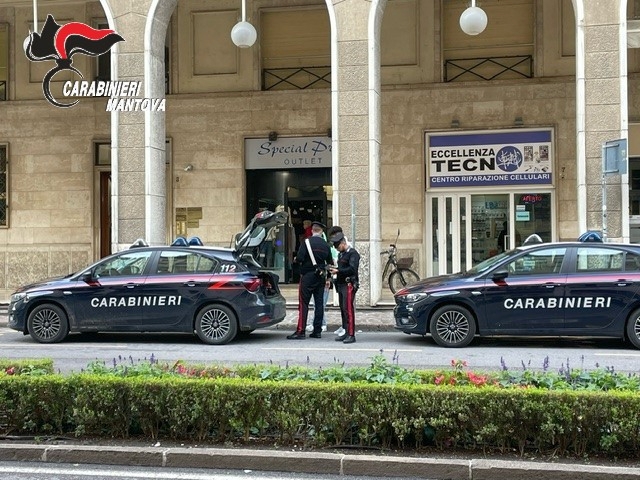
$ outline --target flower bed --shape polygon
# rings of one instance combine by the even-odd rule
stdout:
[[[320,447],[339,445],[390,448],[419,448],[430,445],[442,450],[458,448],[487,451],[510,451],[637,458],[640,439],[640,399],[636,377],[606,370],[554,372],[525,370],[514,372],[507,369],[495,373],[471,372],[462,360],[452,360],[452,368],[445,371],[409,371],[389,362],[380,354],[368,368],[346,368],[340,365],[325,369],[256,365],[239,367],[171,365],[151,361],[115,360],[111,366],[95,362],[83,373],[69,375],[0,375],[0,434],[61,435],[85,435],[124,438],[140,435],[156,439],[173,439],[203,442],[233,442]]]

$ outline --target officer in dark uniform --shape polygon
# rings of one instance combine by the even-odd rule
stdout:
[[[314,221],[312,225],[312,236],[307,239],[314,257],[316,265],[314,266],[308,249],[306,240],[301,243],[295,260],[300,266],[298,321],[296,332],[287,336],[287,339],[297,340],[305,338],[305,329],[310,300],[313,296],[315,305],[314,311],[313,330],[309,337],[316,338],[321,338],[322,321],[324,314],[324,303],[323,299],[325,284],[328,272],[326,268],[332,261],[330,246],[322,237],[323,230],[327,227],[320,222]]]
[[[336,276],[334,282],[338,295],[342,321],[342,326],[345,331],[343,335],[336,337],[335,341],[341,341],[346,344],[355,343],[355,295],[359,286],[358,270],[359,270],[360,255],[353,247],[349,246],[343,233],[339,232],[332,237],[331,241],[339,253],[337,267],[330,267],[330,271]]]

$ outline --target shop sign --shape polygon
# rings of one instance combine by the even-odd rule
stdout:
[[[553,170],[553,129],[514,129],[494,131],[473,131],[450,133],[426,133],[425,146],[428,182],[429,188],[480,186],[518,185],[551,185]]]
[[[269,169],[328,168],[332,168],[332,141],[330,137],[281,137],[274,141],[263,138],[258,139],[252,138],[245,139],[245,163],[246,169]]]

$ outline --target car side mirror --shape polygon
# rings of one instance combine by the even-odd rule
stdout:
[[[92,271],[90,270],[84,273],[83,273],[80,279],[86,283],[91,283],[94,281],[94,277]]]
[[[501,281],[505,280],[508,276],[508,271],[506,270],[497,270],[492,274],[491,279],[494,281]]]

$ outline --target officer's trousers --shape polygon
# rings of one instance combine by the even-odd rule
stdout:
[[[342,321],[342,328],[345,328],[346,335],[353,336],[355,335],[355,295],[357,290],[352,283],[348,283],[344,284],[337,284],[336,287],[338,294],[340,308]]]
[[[324,314],[324,306],[323,299],[324,293],[325,279],[317,275],[312,271],[302,275],[299,283],[298,318],[296,333],[304,335],[310,300],[314,297],[314,320],[313,318],[314,333],[321,333],[322,321]]]

